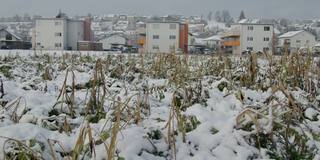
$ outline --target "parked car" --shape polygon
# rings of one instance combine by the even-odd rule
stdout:
[[[246,55],[247,54],[251,54],[253,52],[250,50],[246,50],[242,51],[242,54]]]
[[[2,48],[0,49],[9,49],[9,47],[5,45],[0,47]]]
[[[178,54],[182,54],[183,52],[183,50],[179,48],[175,50],[175,53]]]
[[[203,53],[204,51],[204,54],[212,54],[213,53],[211,49],[205,48],[207,49],[204,49]]]

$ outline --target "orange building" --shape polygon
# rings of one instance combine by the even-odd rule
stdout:
[[[84,21],[84,41],[93,41],[93,36],[91,28],[91,19],[90,17],[86,17]]]
[[[186,23],[182,24],[180,24],[179,37],[179,48],[182,49],[183,53],[188,53],[188,24]]]

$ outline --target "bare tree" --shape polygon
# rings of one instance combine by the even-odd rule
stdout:
[[[23,21],[31,21],[31,16],[27,13],[25,13],[23,17]]]
[[[223,10],[222,13],[222,22],[229,23],[233,23],[234,22],[233,19],[230,14],[228,10]]]
[[[211,10],[208,14],[208,17],[207,17],[210,22],[212,19],[213,12],[212,14]]]
[[[222,20],[221,16],[221,12],[220,11],[216,11],[214,17],[215,15],[215,19],[217,22],[221,22]]]

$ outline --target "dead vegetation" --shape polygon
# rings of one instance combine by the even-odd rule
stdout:
[[[90,56],[64,54],[62,57],[56,58],[48,56],[42,57],[49,65],[43,68],[43,80],[49,81],[54,80],[53,72],[65,71],[65,77],[55,104],[49,114],[49,120],[57,124],[56,129],[67,134],[73,134],[79,127],[79,132],[73,149],[60,154],[67,159],[96,158],[96,145],[103,145],[105,149],[105,157],[109,160],[122,158],[117,154],[117,142],[122,130],[131,125],[141,125],[144,119],[152,114],[152,105],[149,97],[156,97],[160,102],[166,98],[165,93],[170,93],[171,103],[168,107],[170,111],[163,128],[158,129],[156,139],[161,139],[163,131],[170,154],[161,156],[171,159],[177,159],[177,142],[188,143],[187,133],[193,131],[201,124],[195,116],[189,116],[185,114],[186,110],[196,104],[200,104],[204,107],[208,106],[207,101],[210,97],[208,89],[213,82],[225,79],[217,87],[221,92],[225,92],[226,96],[234,94],[243,106],[243,110],[236,118],[236,130],[242,130],[248,133],[247,143],[261,150],[266,149],[269,156],[275,159],[292,159],[296,157],[303,159],[309,159],[314,157],[317,151],[306,143],[319,138],[320,133],[311,129],[308,122],[317,120],[307,118],[305,112],[310,106],[319,112],[319,93],[320,61],[310,56],[304,56],[297,54],[286,55],[278,57],[267,54],[263,55],[253,54],[238,58],[226,56],[186,56],[171,54],[129,56],[117,55],[109,55],[104,58],[95,59]],[[43,158],[41,154],[37,153],[24,142],[8,138],[8,143],[16,150],[5,152],[8,159],[12,158],[39,159]],[[10,111],[10,119],[17,124],[21,118],[27,111],[26,103],[22,105],[23,98],[18,98],[2,106],[2,110]],[[248,103],[248,97],[241,90],[250,89],[259,91],[270,92],[269,97],[261,104]],[[76,77],[76,69],[68,66],[72,65],[76,66],[81,64],[85,68],[82,72],[86,70],[92,71],[90,80],[85,84],[77,84]],[[148,78],[169,80],[167,84],[161,87],[148,85]],[[76,100],[78,90],[86,93],[86,97],[81,103]],[[296,91],[305,94],[306,105],[296,98]],[[57,159],[57,152],[52,145],[49,145],[52,159]],[[103,122],[104,126],[98,132],[93,130],[92,126]],[[80,116],[84,116],[83,122],[74,124],[71,121]],[[0,88],[1,98],[5,96],[2,79]],[[137,81],[144,81],[143,85],[138,86]],[[35,60],[42,56],[36,55]],[[52,65],[57,62],[57,67]],[[153,139],[148,140],[153,144]],[[12,61],[9,57],[6,61]],[[214,134],[219,131],[213,130]]]

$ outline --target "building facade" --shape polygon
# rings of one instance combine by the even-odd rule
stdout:
[[[86,40],[84,35],[86,34],[85,30],[84,23],[83,21],[75,20],[68,20],[67,23],[67,50],[78,50],[78,47],[77,42],[82,40]]]
[[[31,45],[31,43],[23,40],[21,37],[5,29],[0,29],[0,49],[30,49]]]
[[[33,49],[54,50],[78,50],[78,41],[84,41],[86,40],[91,41],[90,34],[91,34],[91,30],[89,26],[88,21],[76,20],[72,20],[65,17],[61,17],[57,18],[42,18],[36,19],[35,26],[35,35],[33,36],[34,40],[34,44]]]
[[[67,19],[65,18],[40,18],[42,19],[37,19],[35,25],[35,37],[34,35],[35,41],[35,49],[54,50],[63,50],[67,49]]]
[[[278,46],[281,47],[289,49],[289,50],[294,52],[299,50],[301,48],[308,48],[310,49],[316,45],[316,38],[314,35],[307,31],[302,30],[300,31],[291,31],[279,36]]]
[[[240,54],[246,52],[263,52],[272,51],[274,46],[274,28],[272,24],[268,24],[248,23],[238,23],[240,24],[235,24],[231,26],[231,30],[225,33],[225,35],[221,38],[223,39],[223,43],[222,44],[226,53],[236,54]]]
[[[145,47],[145,51],[149,53],[171,53],[175,52],[179,49],[184,50],[182,51],[186,53],[188,48],[188,28],[187,24],[183,24],[179,22],[148,22],[146,25],[146,36]]]

